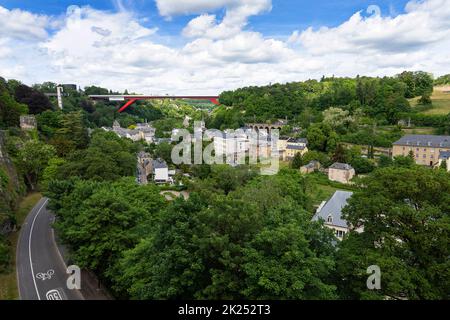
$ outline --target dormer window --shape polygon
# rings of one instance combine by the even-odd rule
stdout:
[[[333,221],[333,219],[331,215],[330,214],[327,218],[327,223],[332,223]]]

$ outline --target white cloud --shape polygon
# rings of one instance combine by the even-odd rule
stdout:
[[[271,10],[271,0],[234,0],[232,1],[217,1],[217,5],[222,2],[228,2],[226,14],[221,22],[218,22],[215,15],[203,14],[190,21],[183,31],[183,35],[190,37],[217,39],[225,39],[236,35],[241,32],[243,28],[247,25],[249,16],[257,15],[265,11]],[[207,6],[205,6],[201,12],[207,12]]]
[[[48,23],[48,18],[45,16],[32,14],[26,11],[18,10],[20,9],[9,10],[1,6],[0,7],[0,38],[6,38],[22,40],[42,40],[47,38],[48,34],[46,30]]]
[[[336,52],[359,53],[363,50],[369,52],[383,52],[388,53],[411,52],[422,49],[428,45],[444,41],[449,38],[450,19],[449,0],[430,0],[423,2],[411,1],[407,6],[407,14],[398,15],[394,18],[376,15],[366,18],[362,17],[361,12],[357,12],[347,21],[335,28],[328,28],[324,27],[317,30],[309,28],[301,33],[297,31],[291,36],[291,41],[298,41],[305,49],[314,54],[327,54],[331,51]]]
[[[230,6],[234,6],[245,1],[242,0],[155,0],[160,14],[167,17],[178,15],[195,14],[200,14],[211,11]]]
[[[364,75],[393,75],[406,69],[431,71],[438,75],[450,72],[450,7],[447,0],[412,1],[407,5],[405,13],[394,17],[378,16],[365,17],[362,10],[337,27],[299,30],[295,31],[284,42],[246,29],[249,17],[270,10],[271,0],[250,0],[186,1],[162,0],[157,2],[161,15],[174,16],[179,14],[194,13],[199,15],[187,24],[175,46],[161,36],[156,28],[143,26],[143,20],[124,8],[122,1],[118,1],[119,12],[98,11],[89,7],[69,7],[65,16],[55,18],[35,15],[22,11],[17,11],[23,22],[28,21],[28,30],[23,34],[6,19],[0,19],[11,31],[6,38],[0,28],[0,75],[9,78],[18,78],[29,84],[46,81],[76,83],[82,86],[95,84],[117,90],[127,89],[148,94],[217,94],[224,90],[245,86],[319,78],[323,75],[349,76]],[[219,21],[214,12],[225,7],[225,16]],[[6,10],[0,6],[0,14]],[[145,25],[152,23],[146,19]]]

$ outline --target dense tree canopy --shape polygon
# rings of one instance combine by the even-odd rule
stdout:
[[[324,299],[336,297],[335,287],[327,281],[334,264],[333,255],[332,236],[318,224],[311,222],[309,214],[302,207],[306,199],[298,175],[285,174],[280,176],[261,178],[227,195],[217,194],[211,197],[193,193],[188,201],[178,200],[171,204],[162,214],[162,220],[154,236],[147,237],[135,248],[126,253],[121,265],[125,273],[117,277],[118,282],[127,289],[132,298],[143,299],[300,299]]]
[[[134,176],[136,165],[136,158],[137,146],[128,140],[119,138],[115,133],[100,131],[93,133],[88,149],[74,151],[68,157],[67,162],[58,169],[58,177],[62,179],[66,177],[78,177],[86,179],[103,180],[113,181],[125,176]]]
[[[41,92],[37,90],[22,84],[19,84],[15,89],[15,98],[17,102],[27,105],[31,114],[38,114],[43,112],[47,110],[52,110],[53,106],[47,97]]]
[[[28,112],[28,108],[26,105],[18,103],[14,98],[8,86],[11,81],[7,82],[7,81],[0,77],[0,129],[4,129],[10,127],[15,127],[19,126],[20,119],[20,115],[27,114]]]
[[[342,293],[344,298],[382,298],[386,297],[414,299],[448,299],[450,290],[450,249],[448,245],[450,241],[450,176],[447,172],[414,166],[409,168],[390,167],[379,170],[361,182],[363,187],[349,200],[349,206],[344,209],[345,218],[355,227],[363,226],[365,231],[361,234],[353,232],[342,244],[338,253],[338,269],[339,277],[346,280],[342,283]],[[366,268],[372,265],[377,265],[381,268],[382,276],[381,291],[369,291],[365,288]]]

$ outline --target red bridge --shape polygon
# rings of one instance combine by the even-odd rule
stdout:
[[[103,100],[116,101],[114,102],[121,101],[128,101],[117,111],[120,113],[124,111],[134,103],[139,100],[151,100],[174,99],[178,99],[201,100],[207,100],[219,106],[218,96],[154,96],[132,95],[89,95],[89,98],[93,100]]]

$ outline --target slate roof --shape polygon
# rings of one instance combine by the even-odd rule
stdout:
[[[396,142],[392,145],[408,146],[415,147],[421,147],[450,148],[450,136],[426,135],[406,135]]]
[[[311,169],[316,168],[316,166],[320,166],[320,162],[315,160],[312,161],[307,164],[303,166],[304,168]]]
[[[335,226],[340,227],[347,228],[348,226],[347,221],[342,218],[342,209],[348,204],[347,201],[353,194],[352,192],[344,191],[336,191],[329,201],[321,208],[317,211],[313,218],[313,221],[317,221],[320,219],[324,220],[326,224]],[[332,223],[327,222],[330,215],[332,218]]]
[[[168,170],[168,166],[167,164],[164,160],[160,159],[156,159],[158,160],[153,160],[153,169],[163,169],[167,168]]]
[[[286,149],[295,150],[304,150],[305,148],[305,146],[289,145],[287,145]]]
[[[305,138],[300,138],[296,139],[294,138],[290,138],[289,140],[288,138],[288,143],[295,143],[308,144],[308,140]]]
[[[450,151],[441,151],[440,154],[439,159],[446,160],[450,159]]]
[[[352,170],[353,168],[352,166],[348,164],[340,163],[337,162],[335,163],[331,166],[330,167],[331,169],[346,170]]]

